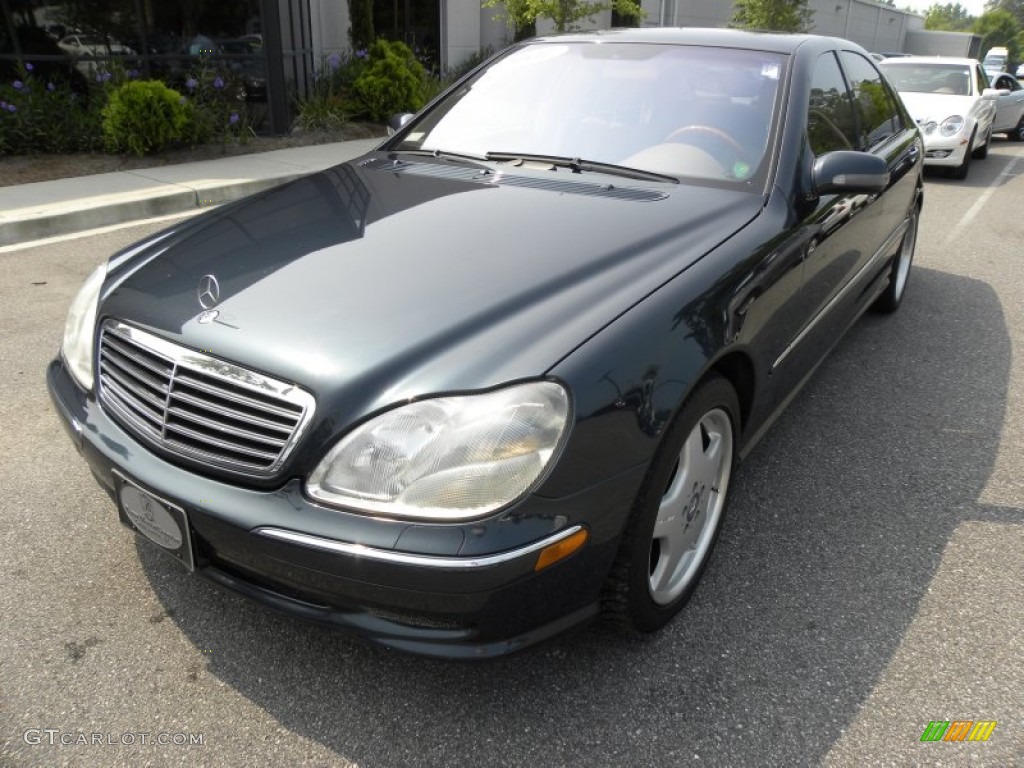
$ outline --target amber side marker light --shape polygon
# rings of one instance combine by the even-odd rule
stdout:
[[[556,563],[577,551],[585,544],[589,536],[587,530],[582,529],[568,537],[541,550],[535,565],[535,571],[540,571]]]

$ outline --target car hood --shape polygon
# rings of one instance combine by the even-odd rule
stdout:
[[[517,171],[515,176],[474,166],[426,162],[395,162],[375,153],[225,207],[162,234],[112,259],[99,314],[148,329],[169,339],[305,387],[346,421],[409,397],[438,392],[481,388],[520,378],[541,375],[595,332],[753,219],[764,204],[760,194],[715,188],[643,182],[564,171]],[[199,299],[200,281],[211,274],[220,286],[216,305],[208,295],[203,300],[219,314],[209,323]]]
[[[978,96],[961,96],[945,94],[919,93],[907,93],[901,92],[900,96],[911,115],[918,123],[922,124],[932,121],[940,123],[947,118],[954,115],[969,116],[978,100]]]

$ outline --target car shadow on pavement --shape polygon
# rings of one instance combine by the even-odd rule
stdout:
[[[515,656],[478,664],[443,662],[393,653],[261,608],[199,579],[187,578],[146,544],[137,545],[145,571],[168,613],[197,648],[211,649],[206,670],[266,711],[285,728],[361,765],[668,765],[701,760],[718,765],[818,765],[851,724],[904,638],[955,528],[965,520],[998,519],[1001,512],[978,501],[993,469],[1006,404],[1011,348],[1000,303],[990,285],[972,279],[920,268],[914,271],[902,311],[891,317],[868,316],[858,322],[739,470],[719,548],[691,603],[668,629],[640,640],[598,624]]]
[[[1001,187],[1009,183],[1018,175],[1024,172],[1024,166],[1015,166],[1015,172],[1006,175],[1006,170],[1020,155],[1011,151],[1015,144],[995,136],[987,158],[980,160],[976,159],[972,160],[970,170],[966,179],[955,179],[950,174],[950,169],[931,166],[924,167],[924,178],[927,186],[944,186],[965,187],[981,190],[994,186]]]

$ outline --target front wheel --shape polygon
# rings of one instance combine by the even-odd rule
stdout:
[[[606,617],[632,630],[649,633],[663,626],[679,612],[691,595],[707,563],[720,530],[734,466],[739,429],[739,406],[734,388],[723,378],[716,376],[703,382],[688,398],[664,438],[637,499],[605,589],[603,607]]]
[[[955,179],[960,180],[967,178],[972,155],[969,146],[965,151],[962,163],[958,166],[950,170],[950,176]]]
[[[990,127],[988,134],[983,145],[975,149],[972,154],[975,159],[985,159],[988,154],[991,142],[992,132]]]
[[[1007,137],[1010,141],[1017,142],[1024,140],[1024,115],[1023,113],[1015,128],[1008,132]]]
[[[876,301],[872,307],[875,311],[886,314],[891,314],[899,308],[904,295],[915,250],[920,209],[916,207],[911,214],[909,224],[901,242],[900,248],[892,264],[889,277],[889,285]]]

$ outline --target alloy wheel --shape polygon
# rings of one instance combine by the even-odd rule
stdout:
[[[675,469],[659,505],[651,541],[649,571],[649,588],[652,600],[659,605],[668,605],[683,593],[697,574],[711,544],[724,506],[733,462],[733,430],[730,418],[724,409],[716,408],[707,412],[693,428],[682,446]]]

